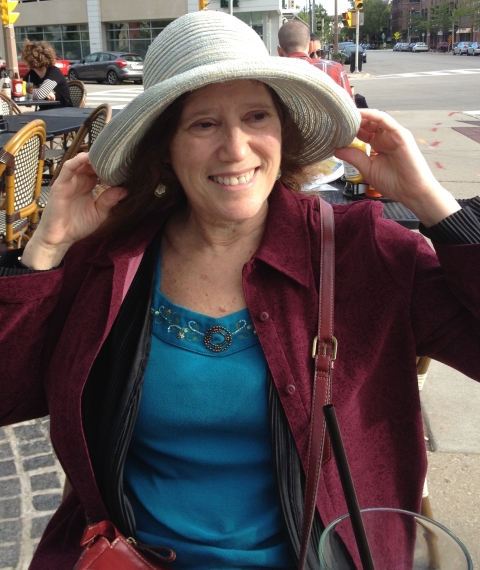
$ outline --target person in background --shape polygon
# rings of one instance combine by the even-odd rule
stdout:
[[[21,54],[23,60],[30,69],[28,73],[23,77],[23,80],[34,84],[35,88],[33,94],[33,98],[37,100],[47,99],[53,101],[60,101],[61,106],[68,107],[73,106],[70,96],[68,84],[62,72],[55,66],[56,54],[50,43],[44,41],[32,42],[27,39],[24,42]]]
[[[311,46],[311,51],[309,55],[311,59],[318,60],[320,60],[322,56],[322,52],[320,39],[316,34],[312,33],[311,32],[310,39],[312,45]]]
[[[329,75],[335,82],[346,90],[353,99],[353,96],[348,77],[342,65],[337,62],[321,59],[313,59],[309,54],[317,55],[317,48],[313,48],[314,43],[310,38],[310,31],[307,25],[299,20],[292,20],[287,22],[279,29],[278,36],[279,45],[277,51],[280,57],[296,58],[304,60],[312,64],[321,71]],[[318,53],[320,50],[320,43],[318,39]]]

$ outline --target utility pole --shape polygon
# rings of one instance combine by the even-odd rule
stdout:
[[[315,0],[312,0],[312,9],[311,28],[311,33],[316,33],[316,15]]]
[[[338,53],[338,0],[335,0],[334,5],[334,54]]]

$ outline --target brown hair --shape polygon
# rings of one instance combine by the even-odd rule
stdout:
[[[144,220],[152,214],[170,213],[186,203],[185,194],[168,161],[171,143],[176,133],[184,106],[190,94],[188,91],[176,99],[152,124],[146,133],[133,149],[127,162],[127,176],[122,186],[128,190],[128,196],[113,208],[108,219],[100,231],[100,235],[115,234],[120,230],[123,232],[135,229]],[[304,149],[304,139],[298,127],[291,117],[287,108],[273,89],[269,89],[281,121],[282,151],[280,168],[282,183],[293,191],[299,191],[309,178],[308,171],[296,158],[302,154]],[[163,198],[155,198],[154,191],[162,183],[167,189]]]
[[[27,39],[25,39],[22,49],[21,55],[22,59],[30,69],[34,69],[47,68],[54,65],[56,60],[56,54],[54,49],[49,42],[42,41],[32,42]]]

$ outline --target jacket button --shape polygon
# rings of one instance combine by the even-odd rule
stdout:
[[[295,386],[290,384],[286,386],[285,391],[287,395],[292,395],[294,394],[296,390]]]
[[[266,312],[262,312],[261,314],[260,312],[259,318],[261,321],[265,321],[269,319],[269,314]]]

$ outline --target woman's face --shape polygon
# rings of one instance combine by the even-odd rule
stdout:
[[[171,165],[183,188],[193,210],[205,220],[216,222],[241,222],[266,214],[267,199],[275,182],[279,169],[281,157],[281,124],[275,105],[267,87],[263,83],[247,80],[241,80],[210,85],[193,92],[184,106],[178,129],[173,139],[170,150]]]

